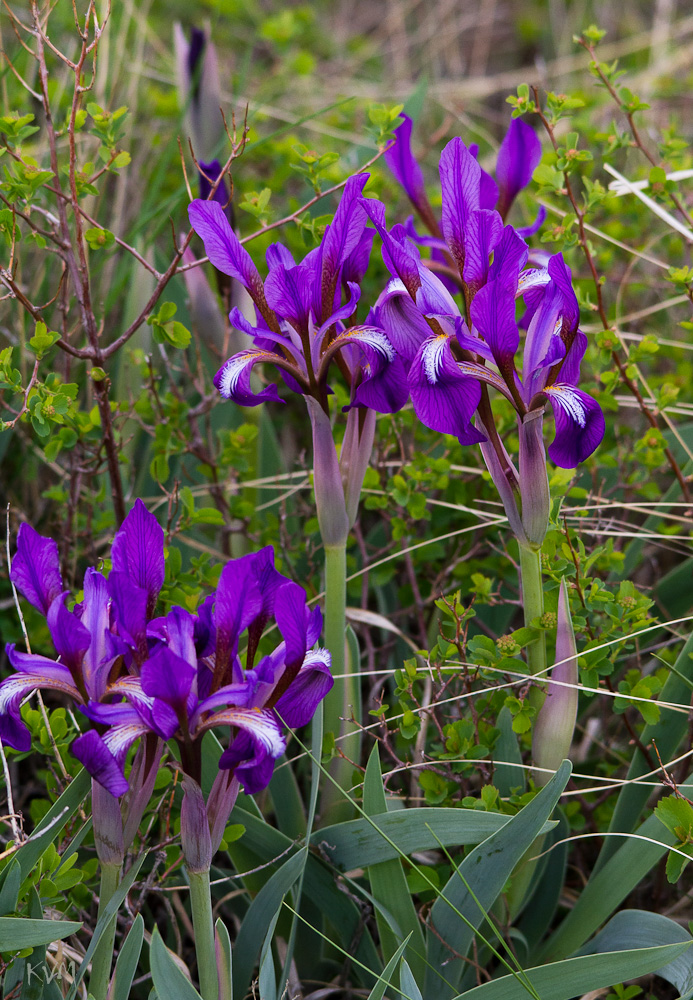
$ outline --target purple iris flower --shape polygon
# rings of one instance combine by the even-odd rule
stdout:
[[[366,228],[368,219],[361,195],[369,175],[359,173],[348,180],[332,223],[327,227],[320,245],[297,264],[287,248],[276,243],[267,250],[268,277],[264,280],[226,220],[219,204],[194,200],[189,207],[190,223],[204,242],[207,255],[216,268],[243,284],[253,301],[257,319],[253,326],[237,308],[230,311],[231,325],[251,338],[255,346],[230,357],[213,379],[221,395],[247,407],[267,401],[282,402],[275,382],[256,392],[251,387],[251,371],[256,364],[273,364],[279,371],[286,386],[306,397],[313,433],[316,505],[324,545],[342,545],[355,518],[363,477],[372,448],[376,412],[397,412],[409,398],[405,367],[384,330],[374,323],[372,311],[363,325],[352,325],[361,292],[360,285],[368,266],[374,233]],[[329,414],[330,378],[336,366],[349,383],[351,397],[345,439],[338,459]]]
[[[512,528],[520,539],[533,545],[540,543],[546,528],[549,502],[541,421],[547,401],[553,406],[556,433],[548,453],[557,466],[573,468],[590,456],[601,441],[605,427],[603,413],[594,399],[576,386],[588,339],[578,328],[579,310],[569,271],[560,253],[549,259],[546,267],[525,269],[528,253],[525,242],[511,226],[502,227],[498,213],[468,208],[477,201],[465,180],[473,179],[478,196],[479,167],[460,144],[449,148],[441,166],[443,181],[443,226],[451,252],[465,276],[467,320],[441,281],[425,266],[402,226],[386,230],[383,204],[376,201],[363,202],[382,239],[384,260],[393,277],[374,308],[374,315],[405,362],[414,410],[423,423],[435,430],[457,436],[463,444],[478,443],[501,494]],[[520,474],[516,470],[496,432],[490,407],[484,405],[483,385],[490,385],[505,395],[517,411],[520,431]],[[526,334],[519,373],[514,362],[521,343],[516,317],[516,298],[524,297]],[[476,426],[470,422],[477,412]]]
[[[19,703],[34,690],[48,688],[68,694],[101,731],[89,730],[72,743],[72,752],[106,791],[116,798],[129,790],[123,767],[128,748],[143,736],[143,760],[159,760],[151,742],[177,740],[184,769],[197,782],[200,778],[200,739],[209,728],[224,727],[234,735],[219,764],[226,772],[221,783],[227,786],[231,775],[251,793],[265,787],[286,744],[281,725],[305,725],[332,684],[328,651],[313,649],[323,623],[320,611],[307,609],[305,591],[276,571],[271,547],[225,564],[215,595],[207,598],[196,614],[175,606],[164,618],[153,618],[164,575],[164,532],[139,499],[114,540],[111,553],[112,569],[107,579],[91,568],[85,576],[83,601],[69,611],[61,577],[56,542],[38,535],[28,524],[21,525],[11,576],[13,583],[46,618],[58,659],[20,652],[10,643],[6,653],[17,673],[0,683],[0,737],[15,749],[29,750],[31,737],[20,717]],[[275,619],[283,641],[255,664],[261,633]],[[240,640],[246,634],[245,664],[240,660]],[[130,777],[143,767],[136,763]]]
[[[467,228],[492,230],[484,240],[488,245],[500,230],[519,192],[527,186],[541,158],[541,143],[530,126],[518,119],[512,120],[498,153],[495,180],[477,163],[478,147],[473,145],[466,147],[459,137],[448,143],[441,158],[440,167],[444,198],[442,220],[439,224],[426,195],[421,168],[411,151],[412,120],[403,114],[403,122],[395,131],[395,141],[385,154],[385,161],[403,188],[432,237],[418,236],[411,219],[407,223],[407,230],[415,241],[431,248],[432,260],[444,264],[446,253],[452,255],[464,280],[465,241],[460,239],[455,223]],[[532,226],[517,230],[521,236],[532,236],[544,222],[547,212],[542,206]]]

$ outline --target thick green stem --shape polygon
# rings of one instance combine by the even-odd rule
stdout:
[[[196,873],[188,872],[198,975],[201,997],[205,1000],[218,1000],[219,989],[215,945],[209,870]]]
[[[105,1000],[108,988],[115,941],[116,927],[116,917],[114,916],[111,922],[104,932],[97,946],[93,956],[91,973],[89,984],[89,993],[97,1000]],[[111,898],[117,889],[121,879],[122,865],[102,863],[101,868],[100,889],[97,921],[102,915]]]
[[[353,759],[353,754],[358,754],[359,732],[346,735],[352,727],[346,720],[359,704],[359,686],[357,677],[346,677],[348,664],[346,652],[346,540],[342,546],[325,547],[325,622],[324,629],[325,643],[331,654],[331,667],[335,682],[324,703],[324,732],[334,732],[338,748],[349,758]],[[333,823],[352,818],[353,809],[338,789],[350,789],[353,765],[342,757],[335,757],[330,766],[330,772],[337,782],[339,787],[329,781],[324,787],[321,802],[322,823]]]
[[[521,580],[521,592],[525,625],[530,626],[533,619],[542,617],[544,610],[544,600],[541,567],[541,551],[519,545]],[[527,647],[527,660],[530,674],[544,674],[547,666],[545,634],[542,632],[538,640]]]

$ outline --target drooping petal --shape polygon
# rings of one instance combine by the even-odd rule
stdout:
[[[480,208],[480,188],[481,168],[460,138],[455,138],[446,145],[441,155],[439,167],[442,190],[442,217],[441,228],[447,244],[461,271],[464,265],[465,253],[465,235],[470,214]]]
[[[229,748],[224,751],[219,762],[219,767],[223,769],[233,768],[236,775],[248,794],[252,794],[264,788],[270,779],[275,760],[283,754],[286,748],[286,743],[275,715],[272,711],[252,709],[229,708],[213,715],[204,724],[202,729],[224,726],[236,727],[240,731]]]
[[[501,218],[497,212],[488,210],[479,210],[471,213],[467,223],[465,238],[465,252],[463,274],[464,281],[473,292],[486,283],[489,272],[489,257],[501,240],[503,229]]]
[[[228,359],[218,371],[214,377],[214,385],[224,398],[231,399],[239,405],[252,407],[266,401],[283,402],[278,393],[277,385],[273,382],[257,393],[253,392],[250,383],[251,372],[254,365],[260,363],[276,363],[277,357],[272,351],[254,349],[241,352]]]
[[[501,369],[514,364],[513,360],[519,344],[519,332],[515,319],[515,299],[513,289],[497,281],[492,281],[479,290],[475,296],[470,310],[473,323],[491,349],[495,361]]]
[[[140,662],[147,656],[147,615],[149,603],[149,596],[146,590],[136,585],[128,573],[113,570],[107,580],[108,589],[114,604],[119,634],[135,652],[136,659]]]
[[[520,119],[512,119],[511,123],[499,150],[496,168],[496,178],[499,189],[498,212],[505,218],[517,194],[528,185],[534,171],[541,159],[541,143],[532,128]]]
[[[283,722],[291,728],[297,728],[307,724],[313,717],[318,705],[327,694],[334,684],[334,679],[331,673],[331,662],[329,650],[320,649],[307,653],[300,671],[286,691],[276,703],[275,708]]]
[[[385,162],[397,180],[404,189],[411,202],[417,207],[426,200],[424,180],[421,168],[411,151],[412,120],[407,114],[401,114],[402,122],[394,131],[395,141],[389,146],[384,155]]]
[[[149,512],[143,502],[138,498],[115,536],[111,551],[113,570],[128,577],[133,585],[147,592],[147,617],[153,615],[159,592],[163,584],[165,575],[164,546],[164,533],[155,516]]]
[[[29,731],[21,720],[19,707],[22,700],[37,689],[55,690],[67,694],[76,701],[81,701],[80,696],[67,669],[63,666],[38,655],[22,653],[16,650],[13,644],[7,644],[6,651],[11,665],[21,672],[7,678],[0,683],[0,736],[5,743],[22,752],[29,750],[31,746],[31,739]]]
[[[267,311],[262,279],[250,256],[238,240],[219,203],[193,200],[188,207],[190,222],[195,231],[203,240],[205,251],[211,262],[219,271],[234,278],[246,287],[261,311]]]
[[[384,262],[393,277],[399,278],[412,298],[416,298],[416,293],[421,284],[421,268],[420,261],[413,246],[406,242],[406,236],[396,239],[387,229],[385,219],[385,207],[381,202],[374,199],[364,199],[363,204],[366,212],[370,218],[382,240],[382,253]]]
[[[45,615],[54,599],[64,591],[62,582],[57,544],[53,539],[41,536],[28,523],[24,522],[20,526],[17,538],[17,551],[13,560],[10,575],[11,581],[30,603]]]
[[[129,787],[123,772],[122,766],[111,751],[102,737],[95,730],[90,730],[73,741],[70,748],[72,754],[101,786],[114,797],[118,797],[126,793]],[[140,731],[132,734],[132,742],[141,735]]]
[[[334,294],[342,265],[359,244],[367,223],[367,217],[362,193],[370,175],[363,173],[351,176],[346,184],[336,212],[322,239],[321,250],[321,272],[319,276],[321,305],[321,313],[315,317],[318,322],[324,322],[334,308]]]
[[[555,439],[547,450],[551,459],[559,467],[569,469],[575,468],[593,453],[602,441],[605,431],[605,419],[599,404],[588,394],[572,385],[557,383],[544,389],[553,407],[556,429]]]
[[[479,381],[462,375],[452,355],[450,344],[451,338],[445,334],[430,339],[423,344],[412,364],[409,374],[409,381],[413,405],[418,418],[430,429],[456,436],[465,443],[474,443],[485,439],[471,424],[471,419],[479,403],[481,392]]]
[[[409,393],[404,366],[385,333],[376,327],[364,326],[350,328],[335,338],[330,345],[329,352],[333,353],[350,344],[355,345],[365,357],[365,362],[360,365],[362,380],[357,386],[351,405],[367,407],[381,413],[397,412],[406,403]]]

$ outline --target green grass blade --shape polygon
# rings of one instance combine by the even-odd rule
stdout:
[[[121,949],[117,959],[111,984],[109,989],[108,1000],[128,1000],[132,983],[140,957],[144,936],[144,922],[141,914],[137,914],[134,922]]]
[[[389,984],[396,969],[400,959],[408,944],[409,938],[408,936],[399,946],[394,954],[387,964],[382,974],[368,996],[368,1000],[382,1000],[386,989]]]
[[[183,973],[164,943],[156,926],[152,935],[150,950],[150,962],[153,982],[158,997],[162,1000],[201,1000],[200,995]]]
[[[686,943],[668,945],[579,957],[525,970],[541,1000],[572,1000],[586,993],[649,974],[678,958],[690,945]],[[526,1000],[528,994],[513,976],[506,976],[467,991],[454,1000]]]
[[[407,936],[410,941],[406,954],[414,975],[423,981],[425,970],[425,944],[420,922],[408,887],[400,858],[395,858],[368,867],[368,876],[373,897],[391,916],[396,926],[392,926],[380,909],[376,909],[376,917],[384,959],[388,961],[397,953],[403,937]],[[367,815],[376,817],[387,812],[387,802],[383,786],[377,742],[370,755],[365,774],[363,806]]]
[[[33,919],[21,917],[0,917],[0,952],[6,952],[19,951],[26,947],[36,947],[48,944],[66,937],[77,932],[82,926],[81,922],[45,919]]]

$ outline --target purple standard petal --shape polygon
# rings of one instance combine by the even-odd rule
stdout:
[[[76,684],[82,685],[82,662],[91,642],[91,635],[83,623],[65,607],[64,596],[60,596],[53,601],[47,615],[47,621],[52,640],[62,662],[68,669]]]
[[[471,419],[480,401],[481,389],[477,379],[463,376],[452,355],[449,336],[443,334],[432,338],[423,344],[412,364],[409,374],[409,381],[413,405],[418,418],[428,427],[439,432],[455,435],[465,444],[477,443],[485,439],[471,424]]]
[[[307,724],[313,717],[318,705],[334,685],[334,680],[330,669],[331,663],[329,650],[320,649],[307,653],[301,669],[293,682],[275,705],[275,709],[284,723],[291,728],[297,728]]]
[[[519,119],[513,119],[499,150],[496,169],[496,177],[499,189],[499,197],[497,208],[503,218],[505,218],[516,196],[530,181],[534,170],[541,160],[541,143],[531,127]]]
[[[279,264],[270,273],[265,284],[265,291],[268,303],[277,315],[285,319],[299,332],[307,333],[309,312],[311,305],[314,275],[311,270],[303,264],[288,268]]]
[[[271,245],[267,248],[266,255],[266,261],[269,271],[279,266],[290,268],[296,266],[296,262],[290,250],[281,243],[276,243]]]
[[[174,605],[164,620],[165,624],[168,647],[172,653],[181,658],[193,667],[197,665],[197,656],[194,637],[196,618],[183,608]]]
[[[556,649],[556,660],[551,675],[546,698],[538,714],[533,731],[532,749],[535,766],[544,770],[535,772],[534,777],[537,785],[545,785],[563,760],[569,756],[577,716],[578,700],[578,666],[577,651],[571,616],[567,585],[564,577],[561,582],[558,603]]]
[[[30,603],[45,615],[54,599],[63,592],[57,543],[53,539],[41,536],[27,523],[21,523],[17,538],[17,551],[12,563],[10,578],[12,582]]]
[[[134,650],[136,660],[141,663],[147,657],[147,615],[149,603],[149,596],[146,590],[136,585],[126,572],[111,571],[107,581],[108,589],[113,601],[119,636]]]
[[[231,677],[227,676],[238,649],[238,641],[241,634],[263,611],[263,598],[258,585],[256,572],[252,556],[246,556],[228,562],[222,571],[216,591],[213,615],[213,623],[216,634],[215,655],[214,690],[231,681]]]
[[[165,575],[164,546],[164,533],[155,516],[149,512],[143,502],[138,499],[115,536],[111,551],[113,570],[128,577],[133,585],[145,591],[147,595],[147,617],[152,618],[159,592],[163,584]]]
[[[361,173],[350,177],[346,184],[336,212],[331,224],[327,227],[321,243],[321,260],[322,268],[319,276],[321,307],[321,313],[315,318],[320,322],[324,322],[333,310],[335,291],[342,265],[359,244],[366,226],[367,218],[362,193],[370,175]]]
[[[220,162],[216,159],[206,163],[202,161],[198,161],[200,170],[199,177],[199,196],[202,201],[207,201],[209,197],[213,185],[218,179],[221,173],[222,168]],[[223,178],[216,188],[214,195],[212,200],[220,205],[223,211],[229,203],[229,193],[226,182],[226,178]]]
[[[341,272],[341,280],[343,284],[353,283],[360,285],[368,269],[375,231],[371,229],[365,229],[362,234],[356,246],[346,258],[343,264]]]
[[[314,492],[318,519],[322,540],[325,547],[329,547],[343,545],[348,535],[349,525],[341,473],[329,417],[314,398],[306,396],[306,401],[311,422],[313,442]]]
[[[519,479],[522,519],[525,535],[531,546],[538,547],[542,545],[548,529],[550,506],[550,499],[546,459],[542,430],[544,407],[526,414],[519,422]]]
[[[194,200],[189,204],[188,213],[192,227],[203,241],[206,253],[210,261],[219,271],[234,278],[246,287],[258,308],[267,321],[271,316],[265,297],[262,279],[250,256],[240,243],[229,223],[219,203]]]
[[[581,363],[587,348],[588,341],[587,337],[582,331],[578,330],[575,335],[563,361],[560,370],[560,376],[561,382],[573,385],[577,385],[580,375],[580,369]]]
[[[471,317],[474,325],[487,343],[500,370],[507,372],[514,366],[514,356],[519,345],[519,332],[515,319],[515,299],[513,289],[503,284],[493,280],[479,290],[475,296],[471,306]]]
[[[439,167],[442,190],[442,219],[441,226],[444,238],[462,273],[465,256],[465,237],[470,214],[480,208],[480,188],[481,168],[459,137],[448,142],[441,155]]]
[[[497,280],[510,285],[516,291],[520,277],[520,273],[526,264],[528,256],[528,248],[524,240],[512,226],[504,226],[502,237],[494,252],[493,262],[490,269],[489,276],[491,280]]]
[[[275,617],[284,642],[285,651],[284,655],[285,665],[283,673],[279,679],[275,693],[279,698],[292,682],[300,669],[306,654],[307,642],[308,610],[306,606],[306,594],[301,586],[290,581],[277,591],[275,610]]]
[[[374,225],[382,241],[382,253],[384,262],[393,277],[399,278],[411,297],[415,299],[417,292],[421,285],[421,264],[416,250],[407,240],[402,229],[402,234],[397,238],[387,231],[385,220],[385,208],[382,203],[374,199],[363,199],[364,208]]]
[[[563,323],[561,334],[566,346],[570,344],[579,322],[579,307],[572,283],[572,276],[570,268],[565,264],[562,253],[552,256],[547,265],[548,273],[555,285],[559,289],[562,299],[561,314],[563,318]]]
[[[575,468],[592,454],[602,441],[605,431],[605,418],[599,405],[591,396],[571,385],[558,383],[544,389],[553,407],[556,430],[555,438],[548,450],[551,460],[561,468],[571,469]]]
[[[214,385],[223,397],[229,399],[242,406],[251,407],[267,401],[284,402],[279,395],[276,383],[271,383],[257,393],[253,392],[250,382],[252,368],[257,363],[269,363],[276,364],[278,358],[273,352],[265,350],[257,350],[253,349],[241,352],[228,359],[218,371],[214,377]]]
[[[463,273],[463,279],[473,293],[486,283],[489,271],[489,257],[501,240],[503,229],[501,218],[496,211],[480,210],[471,213],[468,221],[465,239],[465,253]]]
[[[165,646],[160,646],[142,665],[140,681],[143,692],[154,701],[152,716],[156,720],[157,702],[162,702],[171,708],[179,721],[187,718],[196,700],[192,687],[197,673],[196,668]],[[162,738],[170,738],[172,733],[168,733]],[[165,716],[167,723],[170,717],[167,712]]]
[[[407,114],[401,114],[402,122],[394,131],[395,141],[389,146],[384,155],[385,162],[397,180],[404,189],[409,199],[417,208],[426,201],[426,195],[423,174],[420,166],[411,151],[412,120]]]

